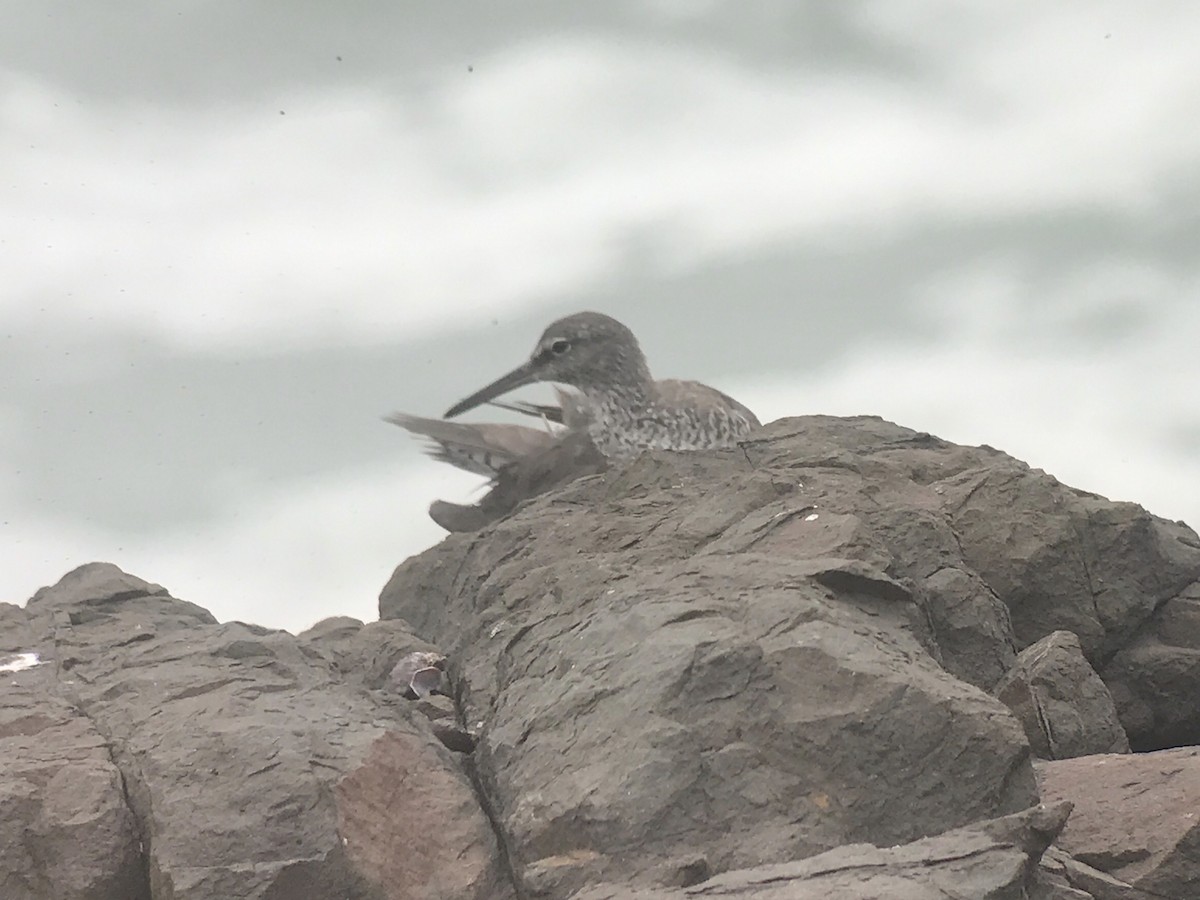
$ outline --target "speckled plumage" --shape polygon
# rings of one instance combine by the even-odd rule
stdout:
[[[565,422],[570,430],[586,429],[597,449],[607,458],[628,458],[648,449],[699,450],[732,446],[760,422],[748,408],[713,388],[694,381],[653,379],[636,337],[627,327],[607,315],[584,311],[556,321],[545,330],[528,362],[452,407],[446,414],[448,418],[526,384],[540,381],[564,384],[576,389],[567,397],[560,392]]]

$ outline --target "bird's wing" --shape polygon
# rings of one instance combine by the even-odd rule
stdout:
[[[518,425],[485,423],[481,424],[461,423],[421,417],[398,412],[385,417],[386,421],[396,424],[417,436],[428,440],[427,453],[434,458],[470,472],[494,478],[502,468],[518,460],[542,451],[555,441],[555,437],[545,431]]]
[[[521,503],[577,478],[603,471],[608,462],[595,446],[586,430],[575,430],[555,437],[546,448],[523,457],[497,472],[491,491],[478,503],[470,507],[437,500],[430,508],[429,515],[440,525],[450,531],[472,531],[477,530],[509,514]]]
[[[744,418],[750,427],[759,427],[761,423],[751,410],[733,398],[714,388],[699,382],[687,380],[665,379],[657,383],[660,396],[668,403],[682,407],[693,405],[699,400],[720,400],[723,404]]]

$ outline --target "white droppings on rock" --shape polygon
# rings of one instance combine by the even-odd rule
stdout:
[[[0,672],[17,672],[37,666],[42,662],[39,656],[36,652],[23,652],[12,656],[4,657],[0,657]]]
[[[805,521],[810,522],[815,521],[819,518],[819,514],[815,513],[812,513],[805,518]]]

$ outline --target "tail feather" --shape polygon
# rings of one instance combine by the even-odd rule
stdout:
[[[519,425],[501,424],[472,424],[425,418],[397,412],[383,418],[428,441],[425,451],[432,457],[473,473],[495,478],[502,468],[520,459],[543,450],[555,442],[555,436],[545,431]]]

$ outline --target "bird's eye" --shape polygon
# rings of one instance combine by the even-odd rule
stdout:
[[[561,355],[567,352],[571,346],[570,341],[560,338],[551,343],[550,348],[553,353],[557,355]]]

